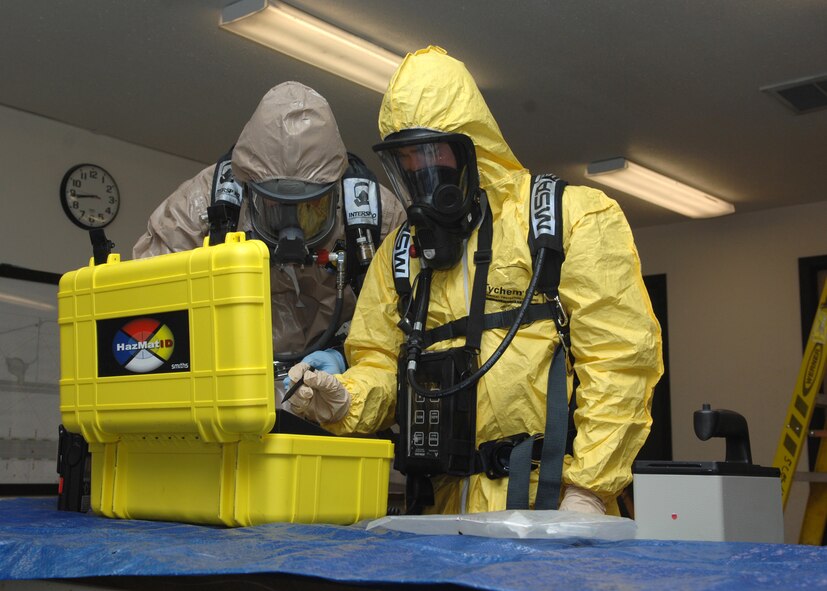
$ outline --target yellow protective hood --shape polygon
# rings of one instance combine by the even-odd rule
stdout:
[[[491,188],[524,169],[505,141],[477,85],[463,63],[451,57],[440,47],[431,46],[406,56],[391,80],[382,102],[379,117],[379,131],[382,139],[393,133],[412,128],[424,128],[447,133],[460,133],[469,136],[475,145],[481,187],[489,192],[489,199],[496,196],[491,194]]]

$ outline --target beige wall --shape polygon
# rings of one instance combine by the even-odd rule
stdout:
[[[0,262],[30,269],[62,273],[88,264],[92,252],[88,233],[71,223],[64,213],[59,200],[59,187],[64,174],[72,166],[82,163],[100,164],[115,178],[121,192],[122,204],[117,217],[105,232],[124,258],[130,258],[132,245],[145,228],[148,215],[171,191],[202,168],[202,164],[147,149],[12,109],[0,107],[0,176],[3,195],[0,230]],[[4,329],[14,325],[4,338],[0,352],[0,379],[5,408],[0,415],[0,446],[7,450],[27,450],[18,457],[7,457],[0,464],[0,483],[56,483],[55,453],[47,450],[56,448],[60,418],[57,401],[58,387],[57,330],[48,320],[21,307],[13,318],[3,317]],[[47,302],[57,288],[40,285],[25,287],[4,283],[7,293]],[[16,386],[9,363],[13,357],[25,362],[26,383]],[[47,320],[35,333],[26,327],[43,318]],[[21,337],[16,343],[9,332]]]
[[[771,466],[801,361],[801,342],[798,258],[827,254],[827,202],[812,204],[707,220],[695,220],[673,225],[638,229],[634,232],[645,274],[667,274],[670,379],[674,458],[678,460],[722,460],[725,454],[723,440],[700,441],[694,436],[691,414],[707,401],[714,407],[736,410],[745,416],[749,424],[754,463]],[[787,542],[796,541],[808,485],[795,483],[786,513]]]
[[[71,166],[82,163],[101,164],[115,179],[121,192],[121,207],[117,217],[106,229],[107,235],[123,258],[130,258],[132,246],[145,228],[147,219],[152,210],[181,183],[203,168],[203,164],[141,147],[23,112],[0,106],[0,176],[2,184],[2,230],[0,234],[0,262],[34,269],[61,273],[87,264],[92,252],[88,233],[71,223],[59,203],[59,187],[64,174]]]

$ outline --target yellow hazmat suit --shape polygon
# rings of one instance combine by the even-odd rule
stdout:
[[[284,82],[271,89],[263,98],[241,133],[233,151],[232,166],[235,179],[240,182],[262,182],[277,178],[286,178],[322,184],[339,181],[347,165],[347,154],[331,109],[327,101],[313,90],[297,82]],[[271,273],[271,294],[274,349],[276,353],[301,351],[317,341],[331,323],[336,299],[336,274],[320,266],[310,266],[296,270],[274,268]],[[215,164],[184,183],[152,212],[145,231],[133,248],[134,259],[191,249],[202,245],[208,230],[206,214],[210,201]],[[405,219],[404,210],[391,191],[380,185],[382,220],[380,232],[382,239]],[[346,239],[340,203],[336,209],[336,219],[329,236],[320,247],[332,251]],[[349,320],[355,306],[355,295],[347,289],[340,323]],[[239,230],[246,231],[251,229],[248,201],[244,199],[240,215]]]
[[[564,190],[564,262],[559,290],[561,300],[570,316],[572,351],[580,384],[577,389],[576,436],[572,455],[565,458],[562,483],[586,489],[608,504],[631,482],[631,461],[649,434],[652,391],[662,372],[660,328],[654,316],[641,276],[640,265],[630,229],[617,203],[593,188],[569,186]],[[381,107],[379,123],[381,137],[413,127],[469,135],[475,146],[480,178],[493,219],[493,256],[488,277],[485,313],[518,307],[533,271],[528,245],[530,174],[511,152],[474,81],[463,65],[440,49],[432,47],[407,56],[392,79]],[[370,433],[394,423],[397,357],[402,340],[391,262],[393,239],[385,241],[372,264],[358,302],[345,350],[352,367],[339,379],[353,397],[349,413],[340,421],[326,426],[338,433]],[[498,362],[479,382],[477,390],[477,444],[522,432],[540,433],[545,425],[547,383],[551,359],[558,340],[554,321],[546,320],[523,326]],[[433,328],[468,314],[477,240],[476,230],[468,241],[463,261],[450,270],[434,272],[427,328]],[[492,480],[479,473],[467,479],[444,476],[434,478],[437,511],[447,513],[492,511],[505,509],[507,479]],[[508,329],[484,331],[479,362],[485,362],[501,341]],[[463,345],[462,338],[435,344],[433,350]],[[411,259],[411,278],[419,271],[418,259]],[[536,495],[536,474],[534,470],[531,496]]]

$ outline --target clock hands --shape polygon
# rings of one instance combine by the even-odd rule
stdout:
[[[76,198],[90,198],[101,199],[101,197],[97,195],[93,194],[82,194],[76,193],[72,190],[72,196]]]

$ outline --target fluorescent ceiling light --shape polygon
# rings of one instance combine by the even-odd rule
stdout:
[[[5,303],[38,310],[55,310],[55,305],[40,302],[30,297],[26,298],[3,292],[0,292],[0,303]]]
[[[698,218],[714,217],[734,213],[734,205],[622,158],[614,158],[590,163],[587,168],[586,176],[598,182],[689,217]]]
[[[227,30],[373,90],[384,94],[390,79],[403,58],[388,51],[285,4],[274,0],[242,0],[224,7],[219,25]]]

